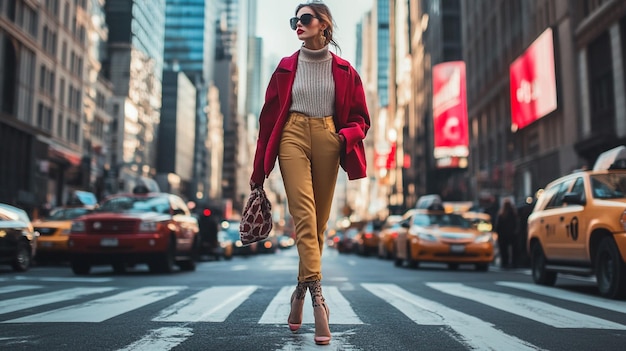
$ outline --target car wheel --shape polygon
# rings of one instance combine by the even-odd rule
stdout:
[[[72,270],[75,275],[85,275],[89,274],[91,267],[91,266],[88,262],[81,260],[72,260],[71,262],[71,266]]]
[[[418,268],[419,266],[419,261],[415,260],[412,258],[411,249],[410,243],[407,243],[407,259],[408,267],[411,268]]]
[[[448,265],[447,265],[449,270],[457,270],[459,268],[459,264],[457,263],[448,263]]]
[[[479,264],[476,264],[475,266],[475,270],[478,271],[483,272],[487,272],[489,269],[489,264],[487,263],[483,263]]]
[[[112,264],[112,265],[114,273],[118,274],[122,274],[126,272],[126,267],[127,267],[125,262],[116,262]]]
[[[531,262],[532,276],[535,283],[541,285],[552,286],[556,283],[557,273],[555,272],[546,270],[546,259],[541,246],[538,242],[532,246],[531,253]]]
[[[626,267],[623,262],[618,248],[612,238],[606,236],[600,243],[596,257],[596,262],[595,266],[597,281],[597,285],[601,295],[608,298],[615,299],[620,299],[626,297]]]
[[[397,267],[401,267],[403,263],[403,259],[399,258],[397,254],[397,247],[395,244],[393,248],[394,252],[394,265]]]
[[[154,273],[172,273],[175,262],[175,248],[174,239],[172,239],[169,244],[167,250],[156,258],[156,259],[149,263],[149,270]]]
[[[23,272],[29,269],[31,262],[31,255],[30,248],[28,244],[23,242],[18,243],[18,244],[12,267],[14,271]]]

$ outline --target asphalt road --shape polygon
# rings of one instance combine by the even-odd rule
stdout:
[[[451,272],[445,265],[423,265],[418,269],[394,267],[393,262],[371,257],[340,254],[331,249],[326,250],[323,258],[324,294],[329,305],[333,338],[330,346],[316,346],[313,342],[314,331],[310,298],[306,301],[303,327],[295,335],[288,330],[286,320],[289,309],[289,297],[296,282],[297,258],[295,248],[271,254],[234,258],[230,261],[202,261],[195,272],[177,272],[167,275],[150,274],[145,266],[138,266],[124,274],[113,274],[111,267],[96,267],[89,276],[74,276],[69,267],[60,265],[37,266],[25,273],[14,273],[0,266],[0,350],[307,350],[314,349],[339,350],[624,350],[626,343],[626,302],[599,298],[593,279],[560,276],[554,289],[533,285],[528,269],[500,271],[494,267],[488,272],[475,272],[470,265]]]

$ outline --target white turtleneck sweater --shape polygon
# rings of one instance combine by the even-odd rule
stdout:
[[[327,44],[324,48],[317,50],[311,50],[303,46],[300,51],[296,73],[292,89],[292,104],[290,110],[292,112],[299,112],[311,117],[321,117],[334,115],[335,93],[335,86],[332,74],[332,57]]]

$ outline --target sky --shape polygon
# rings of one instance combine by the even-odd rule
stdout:
[[[290,55],[302,46],[295,33],[289,26],[289,19],[295,15],[295,10],[298,5],[309,0],[257,0],[257,34],[263,38],[264,56],[268,58],[274,57],[279,58]],[[372,9],[375,0],[325,0],[324,2],[329,8],[336,24],[334,38],[341,48],[340,55],[354,65],[355,61],[356,39],[356,26],[366,12]]]

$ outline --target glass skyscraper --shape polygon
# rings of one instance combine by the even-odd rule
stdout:
[[[389,0],[378,0],[376,5],[377,7],[377,22],[378,26],[377,35],[378,76],[377,79],[379,103],[380,108],[387,107],[389,103],[389,76],[390,54],[390,29],[389,25],[390,19],[390,7]]]

